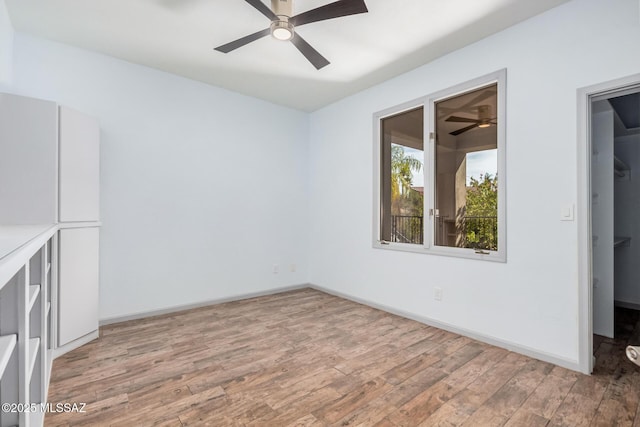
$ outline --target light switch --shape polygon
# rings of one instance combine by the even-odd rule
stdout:
[[[566,205],[561,208],[561,221],[573,221],[574,219],[574,208],[573,204],[569,204],[571,205]]]

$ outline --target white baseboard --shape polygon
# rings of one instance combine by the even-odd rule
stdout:
[[[99,331],[97,330],[64,345],[58,347],[53,350],[52,357],[54,359],[60,356],[81,346],[90,342],[99,337]]]
[[[572,370],[581,372],[578,361],[560,357],[518,344],[503,340],[442,322],[423,316],[418,315],[364,299],[340,292],[329,289],[313,284],[308,284],[310,288],[359,303],[374,308],[431,326],[467,337],[517,353]]]
[[[297,285],[292,285],[268,290],[242,294],[238,294],[233,296],[204,301],[196,303],[172,306],[161,309],[134,313],[132,314],[101,319],[99,322],[100,326],[123,322],[182,311],[197,308],[224,303],[276,294],[311,287],[307,284],[301,284]]]
[[[190,304],[174,306],[158,310],[135,313],[130,315],[113,317],[100,320],[100,326],[117,323],[176,312],[213,305],[281,293],[299,289],[310,288],[393,314],[444,330],[471,338],[475,340],[506,349],[517,353],[572,370],[580,372],[580,367],[577,361],[560,357],[525,346],[445,323],[423,316],[408,312],[361,298],[313,284],[300,284],[251,293],[242,294]]]

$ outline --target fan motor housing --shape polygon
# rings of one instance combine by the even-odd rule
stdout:
[[[293,16],[293,10],[292,0],[271,0],[271,8],[274,13],[280,17],[283,16],[289,17]]]

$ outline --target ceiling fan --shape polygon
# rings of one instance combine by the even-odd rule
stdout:
[[[244,0],[272,21],[270,27],[215,48],[219,52],[227,53],[270,34],[276,39],[284,41],[291,41],[296,47],[318,70],[331,63],[325,58],[299,35],[295,32],[295,27],[315,22],[346,16],[369,12],[363,0],[341,0],[292,16],[293,0],[271,0],[271,9],[260,0]]]
[[[495,118],[491,118],[491,105],[481,105],[477,107],[478,113],[478,119],[466,118],[467,117],[452,116],[448,117],[445,121],[449,122],[472,123],[471,125],[465,127],[449,133],[451,135],[456,136],[475,128],[486,128],[492,125],[496,125]]]

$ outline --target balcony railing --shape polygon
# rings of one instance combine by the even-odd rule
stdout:
[[[497,216],[465,216],[462,222],[462,226],[464,234],[464,247],[478,249],[497,250],[498,242]]]
[[[451,239],[451,246],[456,246],[476,249],[497,250],[498,234],[496,216],[465,216],[458,224],[458,232],[453,231],[452,238],[461,234],[460,238]],[[392,242],[416,244],[422,244],[424,239],[423,232],[424,229],[422,216],[392,216]],[[439,244],[445,244],[450,240],[442,238]],[[436,222],[442,227],[441,221]],[[451,220],[452,226],[456,222]],[[443,227],[441,232],[446,232]]]
[[[419,244],[423,244],[423,233],[424,229],[423,224],[423,216],[392,216],[392,234],[391,232],[392,242]]]
[[[423,225],[421,216],[415,216],[393,215],[391,218],[391,242],[406,243],[422,244],[423,240],[424,227]]]

